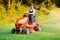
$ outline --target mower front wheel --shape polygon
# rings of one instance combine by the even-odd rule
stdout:
[[[14,35],[15,31],[15,29],[14,27],[11,31],[11,33],[13,33]]]

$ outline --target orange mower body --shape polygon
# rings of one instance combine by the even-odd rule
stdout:
[[[15,24],[15,28],[12,29],[12,33],[20,33],[27,34],[37,31],[41,31],[41,25],[38,24],[38,21],[34,20],[33,24],[32,25],[28,24],[31,23],[29,21],[29,17],[26,16],[26,17],[19,18],[17,19]]]

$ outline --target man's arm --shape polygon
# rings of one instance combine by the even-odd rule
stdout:
[[[35,9],[33,9],[33,17],[35,13]]]

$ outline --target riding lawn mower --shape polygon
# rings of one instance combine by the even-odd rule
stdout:
[[[32,25],[28,24],[31,22],[29,22],[29,18],[30,17],[26,16],[26,14],[22,17],[17,19],[15,24],[15,28],[13,28],[11,32],[14,34],[15,33],[27,34],[32,33],[36,31],[41,31],[42,27],[41,26],[38,22],[37,20],[34,20]]]

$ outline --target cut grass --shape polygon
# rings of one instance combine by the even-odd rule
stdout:
[[[11,29],[14,27],[7,26],[9,27],[4,26],[0,26],[0,40],[60,40],[60,25],[57,24],[60,24],[60,21],[59,22],[57,21],[58,19],[59,21],[60,19],[59,19],[58,18],[55,23],[53,20],[46,22],[42,24],[42,31],[38,32],[40,31],[34,33],[26,34],[11,34]],[[53,23],[53,24],[52,25],[52,23]]]

